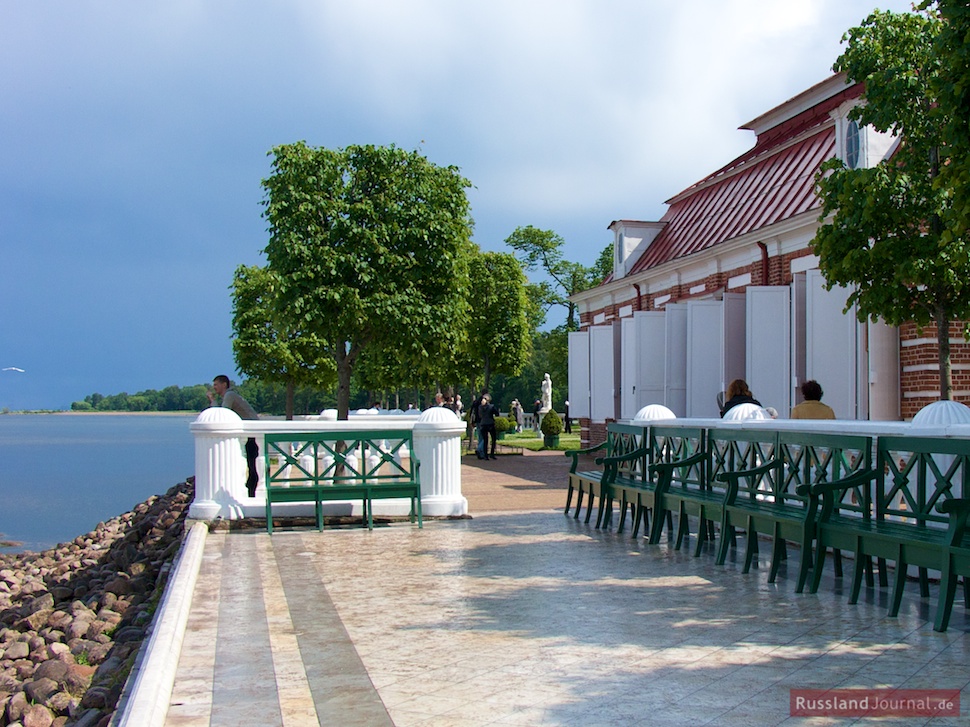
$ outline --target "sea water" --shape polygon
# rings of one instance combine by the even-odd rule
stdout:
[[[196,415],[136,414],[64,414],[0,414],[0,540],[18,541],[21,545],[1,552],[23,550],[40,551],[93,530],[99,523],[127,511],[152,496],[162,494],[194,473],[194,440],[189,428]]]

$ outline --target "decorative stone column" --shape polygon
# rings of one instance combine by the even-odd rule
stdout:
[[[246,497],[245,488],[248,467],[240,442],[245,435],[241,418],[229,408],[211,407],[202,412],[189,427],[195,438],[195,498],[189,510],[189,517],[202,520],[211,520],[221,516],[228,519],[241,515],[241,500]]]
[[[413,427],[414,454],[420,460],[420,470],[423,514],[427,516],[456,516],[468,514],[468,500],[461,494],[461,439],[465,432],[465,423],[452,411],[443,407],[434,407],[422,413]]]

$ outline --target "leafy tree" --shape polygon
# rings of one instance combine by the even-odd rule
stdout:
[[[921,327],[935,322],[939,344],[941,398],[951,398],[949,322],[970,317],[970,262],[965,235],[947,226],[951,190],[940,184],[940,171],[949,161],[942,134],[945,123],[932,91],[946,72],[933,48],[941,27],[939,19],[931,13],[894,13],[876,11],[845,36],[847,47],[834,66],[854,81],[865,82],[865,103],[852,110],[850,117],[879,131],[895,133],[901,139],[893,156],[871,168],[849,169],[837,158],[824,163],[818,178],[823,223],[812,243],[828,286],[843,285],[852,288],[848,304],[857,303],[860,320],[882,318],[894,326],[911,320]]]
[[[947,163],[941,166],[937,184],[951,196],[952,204],[945,212],[947,223],[943,232],[944,242],[950,243],[950,235],[965,235],[970,227],[970,112],[970,5],[964,0],[940,0],[923,4],[923,8],[936,5],[943,22],[934,42],[934,51],[944,72],[936,74],[930,83],[943,124],[942,133],[948,152]]]
[[[602,282],[612,271],[613,252],[611,244],[604,249],[592,268],[564,259],[562,249],[565,242],[561,236],[550,230],[541,230],[532,226],[518,227],[504,242],[518,252],[518,258],[529,271],[542,270],[550,280],[534,284],[532,294],[544,311],[553,306],[565,306],[567,313],[566,327],[568,331],[578,330],[578,321],[576,313],[576,304],[569,300],[569,296],[584,291]]]
[[[311,331],[300,330],[293,325],[285,313],[280,311],[276,298],[279,288],[279,279],[271,269],[255,266],[240,266],[236,270],[232,286],[233,306],[233,348],[238,369],[246,375],[268,383],[275,382],[283,384],[286,390],[285,409],[287,420],[293,419],[295,393],[298,386],[312,385],[324,388],[334,384],[334,363],[325,350],[324,342]]]
[[[485,387],[489,389],[493,373],[518,374],[531,354],[532,332],[529,313],[530,305],[526,289],[527,281],[520,263],[511,254],[496,252],[481,252],[473,259],[470,275],[471,310],[468,340],[468,355],[481,368]]]
[[[471,185],[454,167],[438,167],[416,152],[406,152],[395,147],[352,146],[342,149],[313,148],[301,142],[273,148],[273,174],[262,183],[266,192],[264,216],[269,220],[270,240],[266,248],[269,265],[281,282],[277,302],[295,331],[320,338],[336,366],[338,417],[345,420],[348,415],[352,372],[362,352],[371,347],[393,348],[401,359],[419,370],[430,360],[453,347],[465,327],[467,273],[465,253],[472,228],[465,188]]]
[[[613,273],[614,253],[614,248],[612,243],[606,245],[597,258],[593,265],[589,270],[589,275],[588,288],[594,287],[604,282]]]

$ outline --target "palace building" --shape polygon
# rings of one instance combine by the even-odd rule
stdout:
[[[746,378],[756,398],[785,417],[800,399],[800,383],[813,378],[824,387],[824,399],[841,419],[906,420],[939,396],[936,328],[892,327],[879,322],[859,322],[854,310],[844,311],[848,293],[843,287],[827,290],[810,245],[819,226],[820,204],[815,192],[815,178],[821,164],[836,155],[850,167],[872,166],[893,153],[896,139],[847,119],[849,111],[861,101],[862,85],[849,83],[841,73],[822,82],[740,127],[755,133],[754,148],[667,201],[668,210],[659,221],[615,220],[608,226],[614,235],[614,273],[601,285],[571,297],[579,306],[581,329],[569,337],[569,398],[573,416],[582,420],[585,442],[602,442],[608,421],[631,418],[646,404],[665,404],[679,417],[718,417],[717,397],[734,378]],[[950,328],[954,399],[965,400],[970,396],[970,347],[962,337],[962,322]]]

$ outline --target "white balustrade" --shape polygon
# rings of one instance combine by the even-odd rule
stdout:
[[[248,472],[244,449],[246,439],[253,436],[262,447],[262,436],[266,433],[329,431],[395,430],[412,431],[414,454],[421,461],[422,507],[423,515],[434,516],[462,515],[467,513],[467,501],[461,494],[460,442],[466,426],[452,411],[442,408],[432,408],[418,415],[372,414],[352,415],[350,421],[337,421],[327,411],[319,417],[290,421],[270,420],[244,421],[228,408],[210,407],[202,412],[190,426],[195,439],[196,461],[196,497],[190,509],[190,517],[203,520],[265,517],[265,452],[261,451],[258,460],[259,485],[255,497],[249,498],[245,486]],[[375,515],[407,515],[411,507],[407,499],[380,499],[373,502]],[[273,508],[285,515],[313,515],[313,503],[284,503]],[[327,514],[362,514],[359,502],[326,503],[324,509]],[[313,472],[312,456],[300,456],[300,465]],[[333,464],[332,456],[323,455],[319,464],[321,472]],[[357,469],[361,452],[348,455],[348,465]],[[409,458],[412,453],[402,446],[395,457]]]

